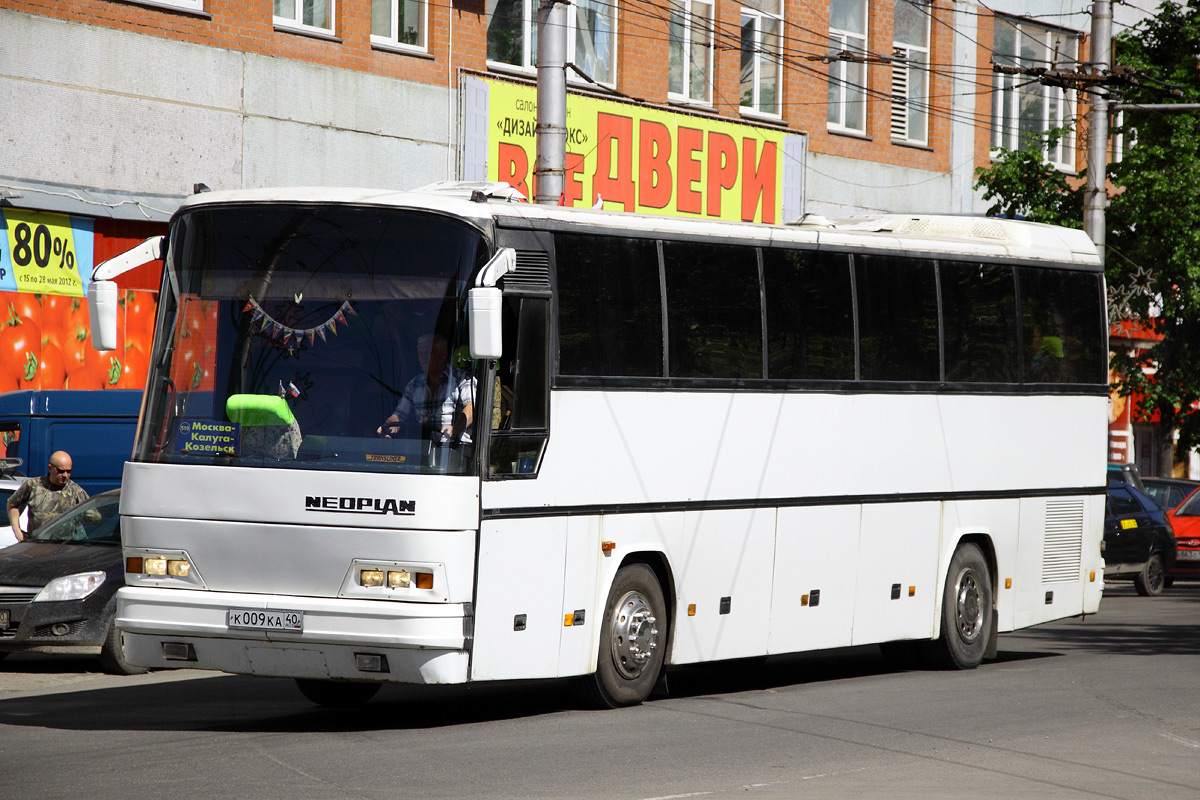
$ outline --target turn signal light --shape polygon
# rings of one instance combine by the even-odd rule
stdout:
[[[415,584],[418,589],[433,589],[434,584],[433,579],[433,574],[431,573],[417,572],[419,573],[415,573]]]

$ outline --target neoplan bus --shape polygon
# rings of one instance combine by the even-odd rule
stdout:
[[[1102,592],[1107,360],[1105,288],[1096,251],[1082,232],[1017,221],[898,215],[794,226],[723,223],[530,205],[488,184],[405,193],[317,188],[195,194],[174,215],[168,237],[98,268],[90,292],[102,319],[114,309],[105,277],[140,259],[166,257],[157,333],[135,455],[124,471],[121,511],[127,574],[116,617],[131,664],[296,678],[307,697],[321,703],[362,703],[385,681],[450,684],[503,679],[570,678],[598,706],[638,704],[674,665],[879,643],[888,654],[952,668],[973,668],[995,651],[998,633],[1097,610]],[[452,430],[410,419],[381,432],[422,365],[418,352],[434,336],[446,342],[442,380],[455,387]]]

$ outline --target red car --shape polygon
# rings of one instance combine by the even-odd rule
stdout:
[[[1175,565],[1168,570],[1167,581],[1178,579],[1200,579],[1200,488],[1191,494],[1175,508],[1168,511],[1167,516],[1172,524],[1175,533],[1177,548],[1177,559]]]

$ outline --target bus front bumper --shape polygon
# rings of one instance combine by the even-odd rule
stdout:
[[[124,586],[118,593],[116,624],[123,634],[126,659],[134,665],[159,669],[181,668],[208,669],[240,674],[298,678],[385,681],[428,684],[461,683],[467,681],[471,617],[469,604],[434,604],[250,594]],[[258,630],[230,627],[231,612],[261,611],[272,617],[284,612],[302,615],[299,630]]]

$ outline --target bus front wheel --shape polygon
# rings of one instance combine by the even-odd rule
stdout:
[[[929,642],[928,660],[932,665],[948,669],[973,669],[981,663],[992,637],[993,591],[989,565],[980,548],[973,543],[964,543],[957,548],[951,560],[943,597],[941,636],[936,640]]]
[[[649,696],[657,681],[664,662],[667,637],[666,605],[660,584],[652,569],[645,564],[633,564],[620,568],[609,593],[601,630],[597,669],[595,674],[578,679],[577,687],[585,700],[598,707],[614,708],[639,704]]]

